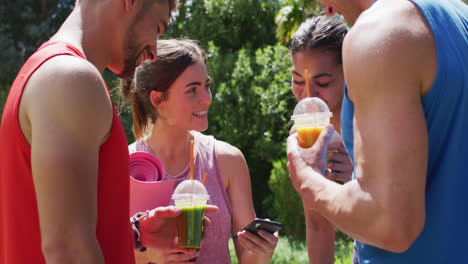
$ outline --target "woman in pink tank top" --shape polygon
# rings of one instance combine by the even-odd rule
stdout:
[[[173,247],[164,251],[151,249],[146,252],[136,254],[137,263],[163,263],[171,261],[193,261],[197,263],[231,263],[228,245],[229,238],[233,235],[238,235],[234,242],[238,259],[242,263],[268,263],[271,259],[278,240],[278,233],[272,234],[261,231],[255,234],[240,230],[255,218],[251,192],[250,178],[246,162],[240,150],[230,144],[217,140],[212,136],[207,136],[198,132],[208,129],[208,112],[211,102],[210,80],[206,68],[206,55],[192,40],[159,40],[157,48],[157,60],[153,62],[146,61],[137,70],[133,80],[122,81],[121,86],[124,95],[131,100],[133,113],[133,131],[137,141],[129,146],[130,152],[145,152],[153,154],[163,162],[165,169],[163,180],[175,180],[175,185],[189,178],[190,140],[194,140],[194,179],[200,179],[207,172],[206,188],[210,196],[209,204],[217,205],[219,213],[210,216],[211,224],[206,228],[201,248],[195,253],[196,259],[193,259],[193,251],[179,248],[175,240]]]

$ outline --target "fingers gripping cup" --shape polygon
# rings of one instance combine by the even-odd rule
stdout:
[[[209,196],[205,187],[199,180],[185,180],[178,185],[171,198],[175,201],[175,206],[182,209],[182,213],[177,217],[178,225],[178,229],[179,247],[184,248],[200,248],[201,244],[203,222],[202,220],[207,202]]]
[[[308,97],[301,100],[296,106],[292,115],[291,120],[293,120],[295,124],[298,136],[299,145],[304,148],[309,148],[314,144],[324,127],[330,123],[330,118],[332,117],[332,113],[325,102],[319,98],[315,97]]]

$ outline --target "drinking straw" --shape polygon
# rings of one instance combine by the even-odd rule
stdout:
[[[193,180],[193,154],[194,142],[195,141],[191,140],[190,145],[190,180]]]
[[[207,177],[207,173],[205,172],[202,182],[203,186],[204,185]]]
[[[304,71],[306,86],[307,99],[308,97],[309,99],[310,95],[309,82],[308,75],[308,71],[306,68]],[[309,104],[307,104],[307,111],[308,113],[312,113],[312,106]]]
[[[310,97],[309,80],[308,77],[308,71],[306,68],[304,71],[305,77],[306,89],[307,97]]]

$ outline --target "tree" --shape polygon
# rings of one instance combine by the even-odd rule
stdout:
[[[247,49],[242,49],[236,55],[226,56],[220,50],[212,44],[209,49],[210,58],[209,65],[210,71],[216,70],[218,65],[223,65],[226,61],[234,63],[228,78],[220,82],[216,82],[216,92],[213,97],[213,101],[210,111],[208,134],[212,134],[219,139],[226,141],[242,150],[248,164],[251,178],[255,209],[259,216],[272,218],[270,207],[273,199],[268,184],[273,161],[284,156],[286,152],[285,143],[291,124],[289,119],[296,100],[292,95],[290,89],[290,74],[291,62],[288,49],[282,45],[268,46],[258,50],[253,54]]]
[[[4,0],[0,6],[0,50],[3,50],[0,54],[0,61],[9,63],[3,63],[0,67],[0,90],[8,89],[20,68],[28,57],[44,42],[55,32],[71,11],[74,5],[74,0],[43,0],[39,1],[33,0],[24,0],[8,1]]]
[[[0,60],[2,63],[0,66],[0,114],[2,113],[8,92],[13,80],[28,57],[44,42],[55,32],[71,11],[74,5],[74,0],[42,0],[38,1],[34,0],[16,0],[14,1],[0,0]]]
[[[267,1],[261,0],[181,0],[181,6],[177,16],[175,18],[174,26],[170,28],[169,35],[178,37],[183,36],[198,40],[205,49],[207,45],[212,40],[214,45],[224,50],[236,51],[244,47],[248,47],[254,50],[265,45],[274,45],[276,41],[273,33],[275,29],[274,17],[280,6],[279,0],[271,0]]]
[[[275,22],[277,26],[276,33],[276,37],[281,43],[286,44],[290,42],[294,33],[302,22],[307,18],[312,16],[319,15],[322,9],[323,11],[323,6],[319,0],[300,0],[296,1],[292,0],[288,0],[284,2],[283,6],[280,11],[276,14]]]

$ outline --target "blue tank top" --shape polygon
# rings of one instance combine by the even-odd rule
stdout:
[[[466,204],[468,200],[468,175],[467,171],[468,157],[468,117],[464,116],[468,114],[468,6],[458,0],[411,0],[422,12],[432,31],[435,41],[437,53],[437,72],[435,80],[429,92],[421,99],[424,111],[429,139],[429,151],[426,190],[426,219],[423,231],[413,244],[406,252],[398,254],[373,247],[356,241],[360,264],[375,263],[468,263],[468,230],[466,226],[468,222],[468,209]],[[343,101],[341,127],[344,142],[354,164],[353,131],[353,124],[354,106],[349,98],[345,87],[345,97]]]

